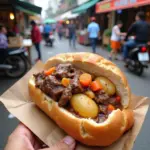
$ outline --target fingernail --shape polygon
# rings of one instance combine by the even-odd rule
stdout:
[[[75,141],[72,137],[68,136],[66,137],[65,137],[63,141],[65,142],[63,143],[66,143],[68,145],[72,145]]]

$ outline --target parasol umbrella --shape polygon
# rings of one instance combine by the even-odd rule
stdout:
[[[51,19],[47,19],[43,22],[46,23],[52,24],[57,22],[55,21],[57,20]]]

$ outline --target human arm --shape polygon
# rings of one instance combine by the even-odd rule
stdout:
[[[7,144],[4,150],[12,150],[12,147],[15,150],[65,150],[74,150],[75,146],[75,140],[72,138],[68,136],[63,139],[55,145],[49,148],[46,148],[42,149],[43,147],[43,142],[40,141],[27,127],[22,124],[19,124],[19,125],[13,132],[9,137],[7,143]]]
[[[126,33],[119,32],[121,31],[118,29],[118,28],[117,26],[114,30],[115,33],[119,36],[126,36]]]
[[[33,43],[36,43],[36,35],[34,27],[31,32],[31,38]]]
[[[89,24],[87,29],[88,33],[90,33],[90,29],[91,31],[90,26]]]
[[[0,48],[7,48],[8,47],[8,43],[7,38],[5,35],[0,35]]]
[[[98,32],[98,39],[102,38],[101,37],[100,31],[100,27],[99,24],[97,28]]]
[[[130,35],[136,31],[136,23],[135,23],[131,25],[128,31],[126,37],[126,41]]]

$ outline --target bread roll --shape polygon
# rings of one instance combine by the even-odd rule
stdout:
[[[103,76],[107,78],[115,84],[118,93],[121,97],[121,101],[123,108],[123,110],[118,109],[113,111],[108,117],[106,121],[102,123],[96,123],[93,119],[79,118],[72,114],[64,108],[58,106],[58,103],[46,95],[39,89],[35,87],[35,80],[33,76],[29,79],[29,93],[32,99],[40,109],[42,109],[51,119],[55,121],[57,125],[61,128],[69,135],[73,137],[77,140],[86,145],[93,146],[107,146],[111,144],[117,140],[122,136],[124,132],[130,129],[133,125],[134,119],[133,115],[133,111],[128,108],[131,98],[131,92],[127,81],[125,76],[117,66],[111,62],[98,55],[90,53],[80,52],[82,53],[72,53],[60,54],[56,56],[51,58],[46,62],[45,67],[45,71],[51,67],[64,63],[72,63],[75,67],[85,71],[85,72],[93,74],[98,77],[99,76]]]

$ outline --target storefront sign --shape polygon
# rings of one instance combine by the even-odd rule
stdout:
[[[150,4],[150,0],[108,0],[101,2],[97,3],[96,8],[96,13],[108,12],[111,11],[115,10],[124,9],[128,8],[141,6]]]

